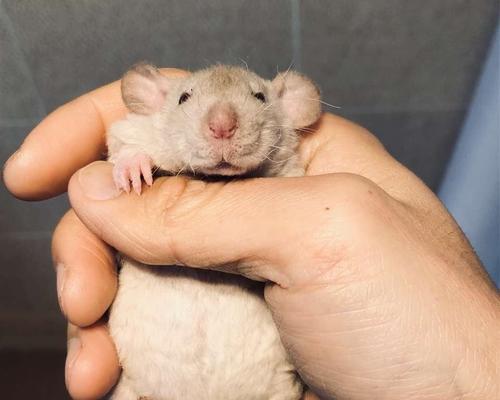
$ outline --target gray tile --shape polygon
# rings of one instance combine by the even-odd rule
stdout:
[[[368,129],[378,137],[392,155],[416,174],[433,190],[437,189],[452,149],[457,132],[462,122],[462,111],[438,111],[436,112],[402,112],[380,113],[350,113],[342,112],[338,113],[358,123]]]
[[[69,207],[67,197],[63,195],[57,198],[40,202],[27,202],[16,199],[8,192],[0,180],[0,239],[6,234],[14,232],[21,235],[30,236],[36,235],[41,232],[48,232],[52,231],[57,222]],[[30,125],[25,127],[14,127],[8,128],[0,126],[0,167],[7,159],[20,145],[32,126]]]
[[[323,90],[326,101],[343,107],[349,111],[399,111],[416,110],[427,111],[463,109],[467,106],[471,91],[483,61],[490,38],[497,23],[498,0],[432,0],[412,1],[390,0],[334,0],[302,1],[302,56],[304,71],[318,81]]]
[[[16,121],[28,118],[38,117],[44,114],[44,108],[41,102],[30,71],[26,63],[25,57],[20,47],[15,33],[10,20],[0,2],[0,110],[0,123],[7,121],[15,123]]]
[[[24,239],[15,236],[10,237],[3,236],[2,241],[2,251],[0,255],[0,316],[0,348],[59,347],[64,346],[65,322],[60,313],[57,302],[55,274],[52,265],[50,253],[50,236],[36,239]]]
[[[136,1],[128,0],[56,2],[48,8],[45,3],[33,0],[27,1],[5,0],[5,7],[15,25],[29,64],[34,73],[37,86],[48,107],[52,108],[92,88],[118,78],[133,63],[146,59],[160,65],[194,69],[217,62],[227,62],[241,64],[240,58],[245,60],[251,68],[268,76],[274,75],[277,67],[287,68],[291,61],[292,55],[290,35],[290,6],[288,1],[280,0],[269,2],[265,0],[242,1],[224,0],[211,1],[193,0],[180,0],[165,2],[161,0]]]

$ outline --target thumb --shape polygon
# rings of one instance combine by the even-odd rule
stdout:
[[[141,262],[152,265],[174,264],[200,268],[211,268],[241,274],[253,279],[271,281],[285,287],[304,280],[313,272],[307,269],[304,258],[319,237],[327,241],[323,228],[329,210],[333,210],[329,203],[335,191],[328,175],[303,178],[267,178],[208,183],[183,177],[158,178],[151,187],[145,189],[142,195],[120,193],[115,187],[112,177],[112,164],[105,162],[96,162],[76,172],[69,183],[69,197],[74,210],[85,224],[106,242],[128,256]]]

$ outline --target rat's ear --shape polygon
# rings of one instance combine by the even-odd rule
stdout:
[[[308,126],[316,122],[320,115],[321,111],[320,98],[320,94],[319,90],[311,80],[302,74],[292,71],[278,74],[271,83],[273,92],[281,99],[283,110],[291,121],[294,129],[297,129]]]
[[[138,114],[149,115],[159,111],[163,105],[169,88],[170,80],[161,74],[159,70],[152,65],[144,63],[138,63],[126,72],[121,81],[121,87],[122,97],[125,104],[130,111]]]

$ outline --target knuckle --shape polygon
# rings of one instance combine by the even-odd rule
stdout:
[[[365,178],[358,175],[348,174],[336,174],[331,186],[331,193],[333,205],[331,215],[332,222],[337,226],[341,226],[344,234],[350,238],[357,237],[363,233],[375,231],[392,220],[395,214],[395,201],[373,182]]]

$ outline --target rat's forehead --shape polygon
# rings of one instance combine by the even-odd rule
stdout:
[[[185,84],[194,90],[197,88],[210,91],[215,92],[239,89],[244,90],[252,89],[253,90],[262,90],[265,86],[265,80],[251,71],[239,67],[219,65],[217,66],[198,71],[194,73],[186,80]]]

